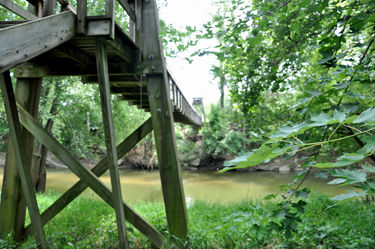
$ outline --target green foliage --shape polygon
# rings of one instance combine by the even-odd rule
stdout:
[[[232,107],[230,106],[223,110],[217,105],[211,104],[209,113],[207,115],[208,122],[205,125],[202,132],[204,136],[204,148],[206,153],[219,154],[228,154],[230,155],[238,153],[244,150],[248,140],[245,133],[242,133],[238,127],[236,127],[236,124],[231,122],[231,117]]]

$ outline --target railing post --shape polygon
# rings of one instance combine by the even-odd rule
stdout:
[[[110,34],[110,38],[113,39],[114,39],[115,33],[115,6],[116,0],[106,0],[105,13],[105,15],[110,17],[111,21]]]
[[[86,34],[86,25],[87,7],[87,0],[77,0],[77,33],[80,34]]]

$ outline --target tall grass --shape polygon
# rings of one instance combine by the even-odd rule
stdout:
[[[200,201],[191,204],[188,209],[189,221],[189,244],[191,248],[346,248],[375,248],[375,207],[370,204],[365,204],[358,202],[350,202],[328,208],[334,204],[326,195],[312,193],[308,199],[308,204],[305,209],[305,213],[300,215],[301,221],[298,225],[298,231],[287,241],[282,233],[277,233],[267,229],[271,221],[278,223],[278,218],[274,216],[272,211],[276,208],[276,202],[257,200],[244,200],[240,202],[223,204]],[[49,223],[44,227],[47,241],[49,248],[118,248],[117,231],[113,209],[97,197],[79,197]],[[168,238],[168,234],[164,208],[162,203],[139,202],[133,208],[149,221]],[[152,244],[138,231],[127,223],[128,237],[131,248],[153,248]],[[37,244],[31,239],[20,245],[12,241],[10,234],[6,240],[0,241],[0,248],[36,248]],[[39,207],[43,211],[59,197],[58,193],[50,192],[43,195],[37,195]]]

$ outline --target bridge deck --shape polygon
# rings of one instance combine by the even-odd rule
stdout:
[[[48,30],[44,30],[33,40],[26,44],[15,43],[13,46],[8,43],[13,42],[11,37],[0,40],[0,48],[4,48],[0,53],[0,59],[9,51],[18,47],[26,46],[24,55],[20,59],[14,58],[6,65],[0,65],[0,73],[19,64],[13,75],[18,78],[30,78],[60,76],[80,76],[83,83],[93,84],[98,82],[96,65],[95,44],[96,38],[104,35],[106,26],[110,23],[107,16],[93,16],[87,17],[88,27],[87,36],[73,34],[71,38],[61,37],[58,45],[53,48],[32,48],[33,42],[40,42],[41,37],[49,36],[51,40],[55,39],[54,35],[62,30],[70,28],[68,23],[55,28],[51,25]],[[111,40],[104,39],[106,44],[110,85],[112,94],[118,94],[118,100],[123,100],[146,111],[150,111],[149,100],[148,102],[146,79],[149,75],[163,74],[163,68],[160,61],[150,62],[141,62],[137,60],[139,48],[123,30],[120,26],[115,24],[115,38]],[[175,122],[199,126],[203,125],[201,117],[185,97],[171,71],[167,69],[168,80],[170,88],[171,101],[174,107],[173,112]],[[35,21],[5,22],[0,22],[0,37],[21,32],[26,29],[33,30],[34,26],[39,25],[43,18]],[[50,19],[50,23],[60,15],[70,16],[66,12],[43,19]],[[97,28],[100,24],[104,32],[98,33]],[[45,44],[52,43],[47,40],[42,40]]]

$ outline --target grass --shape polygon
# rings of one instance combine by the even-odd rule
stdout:
[[[277,206],[277,202],[250,200],[244,200],[240,202],[224,204],[205,202],[195,202],[188,207],[189,223],[189,242],[191,248],[374,248],[375,242],[375,209],[374,205],[357,202],[350,202],[326,209],[335,203],[326,196],[321,194],[314,193],[309,196],[304,214],[298,214],[302,221],[298,223],[297,232],[292,232],[291,238],[287,240],[282,232],[276,232],[268,229],[271,222],[282,223],[272,214]],[[107,204],[95,197],[80,197],[73,202],[53,220],[44,227],[47,241],[49,248],[118,248],[114,211]],[[140,202],[134,206],[134,209],[147,219],[158,229],[168,237],[167,225],[165,217],[163,204],[159,203]],[[129,243],[132,248],[153,248],[151,243],[133,227],[127,224]],[[37,244],[31,239],[19,245],[12,241],[9,234],[5,240],[0,240],[0,248],[37,248]],[[37,195],[40,210],[44,210],[59,197],[59,193],[50,192],[43,195]]]

